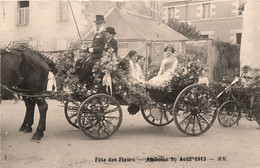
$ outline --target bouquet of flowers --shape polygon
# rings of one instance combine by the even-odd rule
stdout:
[[[107,52],[103,52],[102,59],[101,57],[100,64],[101,66],[99,67],[103,68],[100,70],[105,73],[106,72],[112,72],[117,70],[117,67],[119,63],[118,58],[118,56],[114,53],[112,49],[108,49],[108,51]]]

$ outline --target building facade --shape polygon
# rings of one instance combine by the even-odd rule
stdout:
[[[69,48],[71,42],[74,42],[80,40],[79,34],[83,37],[94,25],[95,15],[100,14],[105,15],[114,5],[114,3],[108,2],[102,2],[64,1],[0,1],[0,25],[1,29],[0,33],[1,39],[0,48],[4,47],[11,42],[22,44],[27,44],[35,47],[42,51],[51,51],[64,50]],[[78,31],[76,27],[75,20],[77,23]]]
[[[173,1],[165,2],[163,3],[163,7],[162,20],[167,23],[171,19],[177,19],[180,21],[188,22],[192,25],[196,26],[196,28],[201,34],[207,38],[209,38],[226,42],[230,42],[233,44],[241,44],[242,29],[243,15],[242,10],[239,10],[239,7],[243,4],[243,0],[177,0]]]

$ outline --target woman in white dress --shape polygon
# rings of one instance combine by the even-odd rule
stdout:
[[[145,81],[141,79],[139,70],[138,69],[138,65],[136,61],[137,61],[138,56],[136,51],[135,50],[131,50],[128,54],[127,56],[129,60],[130,70],[129,75],[131,83],[132,82],[143,82]]]
[[[138,55],[138,57],[136,61],[137,75],[138,81],[140,81],[144,83],[145,83],[145,76],[144,76],[142,67],[144,64],[144,57],[142,55]]]
[[[154,86],[166,86],[171,80],[175,73],[175,71],[178,65],[178,61],[174,54],[175,50],[173,47],[169,46],[167,46],[164,50],[165,54],[165,58],[162,60],[159,72],[158,73],[154,78],[150,79],[148,83]]]

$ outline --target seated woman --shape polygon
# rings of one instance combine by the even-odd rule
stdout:
[[[136,51],[134,50],[132,50],[128,53],[127,57],[129,61],[130,69],[129,75],[131,83],[132,82],[144,82],[144,79],[142,79],[141,75],[138,68],[137,60],[138,56]]]
[[[145,81],[145,76],[144,76],[142,67],[144,64],[144,57],[142,55],[138,55],[138,57],[136,61],[136,68],[138,81],[140,81],[144,83]]]
[[[162,60],[159,72],[158,73],[154,78],[150,79],[148,83],[151,85],[156,86],[164,86],[168,84],[171,80],[174,75],[178,65],[178,61],[174,54],[175,50],[173,47],[169,46],[167,46],[164,50],[165,54],[165,58]]]

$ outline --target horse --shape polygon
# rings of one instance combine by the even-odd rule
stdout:
[[[1,84],[6,87],[10,88],[15,87],[29,91],[29,94],[36,95],[41,93],[46,90],[47,86],[49,69],[55,74],[57,70],[55,69],[55,65],[51,60],[46,58],[39,52],[27,47],[22,47],[20,48],[16,48],[11,51],[1,49]],[[32,132],[32,126],[34,122],[34,115],[35,105],[37,104],[40,113],[40,117],[37,129],[32,138],[32,140],[40,140],[44,136],[44,132],[46,128],[46,116],[48,108],[48,105],[45,98],[41,97],[27,96],[23,96],[24,104],[25,102],[26,112],[24,118],[19,130],[24,132],[28,133]]]

